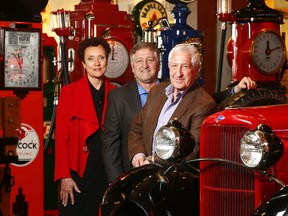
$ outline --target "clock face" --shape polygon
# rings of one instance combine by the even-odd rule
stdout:
[[[107,41],[110,45],[111,49],[111,52],[108,59],[108,65],[106,73],[105,71],[105,76],[109,78],[114,79],[119,77],[123,75],[126,71],[128,67],[129,63],[129,55],[128,51],[126,47],[121,41],[113,39],[107,39]]]
[[[39,60],[40,56],[40,32],[15,31],[11,30],[5,30],[4,57],[4,88],[40,88],[40,70],[39,66],[40,62]]]
[[[267,74],[272,74],[280,72],[282,68],[285,58],[285,46],[283,40],[280,35],[272,31],[264,31],[260,33],[254,38],[254,39],[252,43],[250,52],[251,54],[252,61],[256,68],[261,72]]]

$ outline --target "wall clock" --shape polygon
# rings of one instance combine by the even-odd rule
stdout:
[[[29,31],[20,30],[4,29],[4,69],[1,73],[2,80],[1,87],[4,89],[9,89],[13,90],[18,89],[41,89],[40,60],[40,31],[31,30]]]

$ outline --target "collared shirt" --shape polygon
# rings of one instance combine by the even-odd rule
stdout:
[[[177,94],[175,99],[173,98],[174,86],[171,84],[165,89],[165,93],[167,97],[167,99],[162,109],[158,119],[157,125],[154,132],[153,140],[152,153],[154,153],[154,144],[155,136],[160,127],[161,127],[167,124],[171,117],[174,112],[178,106],[184,96],[190,87],[186,89],[183,91],[179,91]]]
[[[144,106],[147,100],[148,92],[149,91],[147,91],[137,82],[138,89],[138,93],[140,98],[142,108]],[[157,84],[159,84],[160,83],[158,79],[156,83]]]

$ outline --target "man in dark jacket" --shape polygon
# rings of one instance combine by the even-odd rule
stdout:
[[[108,178],[108,181],[112,181],[121,174],[129,169],[130,165],[128,157],[128,144],[127,140],[131,125],[132,118],[139,112],[144,105],[150,88],[159,82],[157,77],[160,66],[159,57],[159,50],[154,44],[141,42],[134,45],[130,53],[130,59],[132,70],[134,74],[135,80],[111,91],[108,98],[108,105],[105,120],[104,131],[102,134],[102,144],[103,142],[102,150],[104,163]]]

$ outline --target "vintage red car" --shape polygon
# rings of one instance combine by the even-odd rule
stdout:
[[[162,215],[177,215],[226,216],[271,215],[276,216],[288,214],[288,172],[287,168],[288,158],[288,114],[288,104],[275,105],[235,108],[227,108],[212,115],[205,119],[201,127],[200,158],[188,161],[183,160],[185,155],[182,150],[187,144],[191,146],[193,139],[184,139],[189,133],[185,132],[176,121],[171,122],[158,131],[159,138],[160,142],[155,145],[156,153],[161,159],[170,161],[168,165],[153,163],[132,169],[122,175],[111,184],[104,195],[103,204],[112,203],[117,204],[113,215]],[[197,168],[200,163],[200,169]]]
[[[265,125],[271,129],[271,135],[280,139],[284,146],[283,156],[278,162],[267,171],[287,185],[288,183],[288,171],[287,167],[288,159],[288,103],[281,105],[275,105],[240,108],[227,108],[208,117],[203,123],[201,129],[201,143],[200,158],[220,158],[238,162],[241,162],[240,155],[240,141],[247,132],[251,130],[257,130],[258,125]],[[254,172],[230,165],[218,165],[204,162],[201,163],[200,182],[200,208],[201,216],[205,216],[212,215],[216,216],[231,215],[250,215],[259,205],[264,203],[279,191],[279,184]],[[287,198],[287,193],[281,197],[286,197],[286,202],[280,202],[285,206],[281,208],[274,203],[273,209],[274,213],[270,212],[266,209],[264,214],[257,215],[286,215],[288,207]],[[257,139],[250,142],[264,142],[259,144],[264,146],[266,142],[270,142],[262,135]],[[262,148],[262,154],[250,153],[258,156],[259,161],[268,152],[273,149],[268,149]]]

